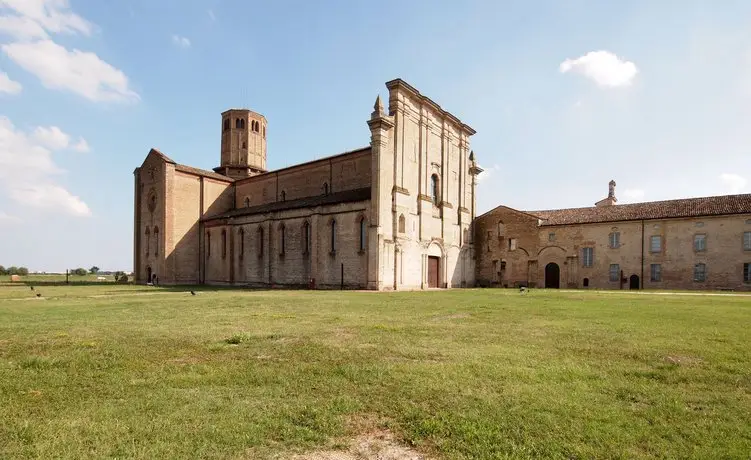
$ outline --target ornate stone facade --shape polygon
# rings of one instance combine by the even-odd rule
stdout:
[[[371,132],[370,145],[361,149],[270,172],[266,171],[266,118],[252,111],[234,109],[222,113],[221,165],[212,172],[177,164],[161,152],[151,149],[141,167],[135,169],[134,266],[137,283],[158,280],[162,284],[213,284],[331,288],[358,288],[378,290],[475,286],[475,273],[471,224],[475,215],[476,176],[481,172],[471,152],[469,138],[476,132],[399,78],[386,84],[389,94],[388,112],[378,98],[367,123]]]

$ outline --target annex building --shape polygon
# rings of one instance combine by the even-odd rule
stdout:
[[[634,289],[678,289],[751,290],[751,194],[707,197],[618,205],[615,193],[615,181],[610,181],[608,197],[591,207],[537,211],[521,211],[504,206],[500,206],[478,217],[475,222],[476,276],[478,284],[484,286],[521,286],[557,288]]]
[[[471,224],[475,216],[475,183],[480,172],[469,144],[473,129],[401,79],[386,83],[389,94],[387,111],[378,98],[367,122],[371,135],[364,148],[273,171],[267,171],[267,121],[263,115],[241,108],[224,112],[218,125],[221,133],[220,166],[208,171],[180,164],[153,148],[134,172],[134,267],[136,283],[157,282],[161,284],[206,284],[272,287],[358,288],[377,290],[476,286]]]

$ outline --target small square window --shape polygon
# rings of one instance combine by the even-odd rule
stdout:
[[[696,222],[695,225],[697,227],[703,227],[704,225],[704,223],[702,222]]]
[[[556,237],[555,233],[553,232],[552,232],[548,234],[548,241],[551,242],[555,241]]]

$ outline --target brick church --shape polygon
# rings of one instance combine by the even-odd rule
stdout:
[[[337,288],[383,290],[475,286],[475,272],[470,225],[475,216],[476,178],[481,172],[470,149],[470,138],[476,131],[401,79],[385,83],[390,95],[386,111],[379,96],[367,121],[371,134],[369,144],[363,148],[273,171],[267,171],[267,121],[263,115],[244,109],[228,110],[221,115],[221,163],[212,172],[180,164],[153,148],[141,166],[135,169],[134,264],[136,282],[140,283]]]

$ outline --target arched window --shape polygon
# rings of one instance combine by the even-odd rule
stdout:
[[[147,227],[145,231],[146,243],[146,256],[149,256],[150,252],[150,229]]]
[[[329,186],[327,182],[324,182],[323,187],[323,191],[324,195],[328,195],[329,193]]]
[[[159,252],[159,231],[158,227],[155,226],[154,228],[155,246],[155,256],[158,256]]]
[[[239,119],[236,119],[236,127],[237,129],[241,128],[241,119],[237,118]]]
[[[244,229],[240,228],[238,232],[239,242],[239,258],[241,261],[244,257]]]
[[[310,226],[309,222],[305,221],[302,227],[302,246],[303,254],[310,254]]]
[[[258,231],[258,258],[263,257],[264,251],[264,230],[262,226],[259,226]]]
[[[226,230],[224,229],[223,229],[221,234],[222,238],[222,243],[221,241],[222,247],[222,259],[226,258],[227,246]]]
[[[247,145],[245,141],[243,141],[242,144],[242,148],[245,149],[247,148]]]
[[[207,232],[206,235],[206,257],[209,258],[210,258],[211,254],[211,236],[210,232]]]
[[[505,234],[505,226],[503,222],[501,221],[500,220],[497,224],[498,239],[499,238],[503,238]]]
[[[367,229],[365,217],[361,217],[359,220],[359,251],[365,251],[366,246],[367,234]]]
[[[286,231],[285,226],[284,224],[280,224],[279,229],[279,253],[281,257],[285,254],[286,244]]]
[[[331,232],[330,239],[331,251],[334,252],[336,251],[336,242],[337,244],[336,237],[337,224],[336,220],[332,220],[331,223]]]
[[[283,189],[280,194],[280,201],[286,201],[286,193]]]
[[[434,205],[438,205],[440,197],[439,196],[439,177],[434,173],[431,177],[430,186],[430,194],[431,200]]]
[[[225,132],[226,131],[230,129],[230,121],[229,119],[225,119],[223,124],[223,128]]]
[[[406,220],[404,215],[402,214],[401,213],[398,219],[398,232],[401,233],[405,233],[406,231]]]
[[[250,202],[249,197],[246,197],[244,200],[244,205],[246,208],[250,207]]]

